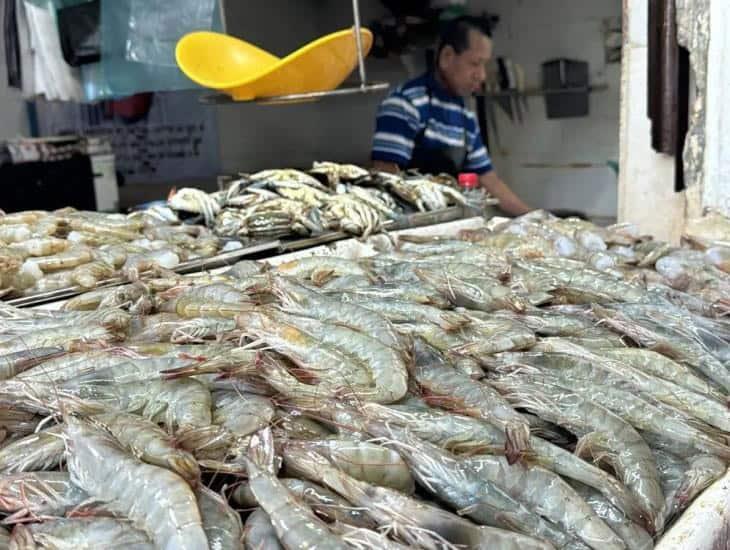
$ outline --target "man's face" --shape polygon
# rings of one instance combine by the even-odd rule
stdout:
[[[483,84],[486,78],[486,66],[492,55],[492,41],[486,36],[474,30],[469,30],[469,48],[458,55],[451,46],[446,46],[441,53],[439,61],[439,67],[448,87],[452,93],[461,96],[468,96],[481,90]]]

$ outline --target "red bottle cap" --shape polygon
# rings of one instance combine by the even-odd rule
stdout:
[[[458,177],[458,182],[461,187],[465,189],[472,189],[478,187],[479,183],[479,179],[477,173],[460,173]]]

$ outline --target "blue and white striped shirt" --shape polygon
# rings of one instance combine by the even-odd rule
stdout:
[[[401,168],[407,168],[411,160],[417,136],[424,131],[420,147],[436,149],[451,146],[460,147],[464,145],[464,133],[466,129],[467,160],[463,170],[483,174],[492,170],[492,164],[483,142],[474,113],[467,109],[463,98],[451,95],[437,82],[433,74],[427,73],[402,85],[393,91],[381,104],[378,111],[371,159],[380,161],[397,163]]]

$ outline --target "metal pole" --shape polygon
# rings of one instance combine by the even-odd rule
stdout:
[[[365,68],[363,50],[359,6],[359,0],[353,0],[353,8],[355,31],[355,35],[358,58],[359,71],[361,82],[361,87],[365,87],[367,82],[366,70]]]
[[[225,8],[225,0],[218,0],[219,11],[221,20],[221,26],[223,34],[227,33],[226,11]]]

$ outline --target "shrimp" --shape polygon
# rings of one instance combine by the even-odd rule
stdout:
[[[117,412],[96,415],[90,419],[92,423],[101,427],[113,435],[119,443],[141,461],[164,468],[168,469],[176,473],[194,487],[198,484],[200,477],[200,470],[194,457],[188,452],[177,447],[175,440],[155,424],[139,416]]]
[[[631,425],[615,414],[574,392],[554,387],[542,387],[514,377],[503,377],[498,380],[489,381],[515,406],[523,408],[567,429],[581,437],[579,450],[594,450],[608,457],[619,478],[633,494],[644,512],[647,527],[650,532],[659,532],[662,527],[661,518],[665,507],[655,463],[651,451],[642,437]]]
[[[140,226],[119,224],[113,225],[109,223],[101,223],[97,220],[85,219],[74,217],[67,219],[69,227],[73,230],[98,235],[101,237],[110,237],[124,241],[133,241],[139,237],[138,230]]]
[[[466,327],[454,332],[445,332],[436,325],[429,323],[419,323],[404,325],[397,325],[398,330],[418,336],[435,348],[444,353],[462,357],[467,356],[482,362],[485,355],[511,350],[517,350],[531,347],[536,341],[534,334],[524,326],[510,321],[493,318],[489,320],[476,319]]]
[[[134,283],[117,287],[101,289],[84,293],[69,300],[63,305],[63,309],[67,311],[71,310],[82,311],[94,310],[100,307],[117,307],[128,306],[136,302],[141,298],[149,294],[147,287],[141,283]]]
[[[411,302],[419,304],[430,305],[441,309],[445,309],[449,307],[449,302],[435,289],[418,281],[407,282],[405,281],[399,281],[398,283],[388,282],[375,286],[367,286],[360,288],[354,287],[348,288],[344,293],[341,289],[331,290],[325,287],[325,294],[355,294],[361,296],[366,296],[372,298],[388,298]]]
[[[412,547],[450,550],[458,547],[477,548],[498,548],[506,550],[547,550],[550,545],[516,533],[475,524],[436,506],[389,488],[376,486],[354,479],[335,467],[323,456],[292,447],[284,447],[283,454],[286,467],[297,474],[327,486],[357,506],[367,517],[371,517],[381,529],[389,532]]]
[[[385,535],[366,528],[358,527],[345,523],[336,522],[330,526],[330,529],[341,536],[348,545],[358,550],[407,550],[409,547],[391,540]]]
[[[651,536],[645,530],[625,516],[600,494],[588,487],[579,483],[571,483],[573,488],[585,501],[593,510],[622,540],[628,550],[651,550],[655,547]]]
[[[0,355],[0,380],[10,379],[27,370],[32,368],[45,361],[53,358],[62,356],[66,353],[62,347],[42,347]]]
[[[503,309],[512,310],[516,312],[524,312],[529,306],[524,297],[518,295],[509,288],[492,279],[484,278],[474,278],[464,279],[452,276],[446,272],[420,268],[415,270],[418,277],[423,281],[435,287],[454,305],[482,311],[491,312]]]
[[[569,386],[571,390],[612,411],[638,429],[651,432],[661,437],[672,439],[684,444],[692,446],[698,451],[717,456],[726,460],[730,460],[730,446],[718,442],[708,435],[679,418],[668,415],[663,410],[629,391],[625,391],[608,385],[602,385],[595,380],[590,381],[581,379],[557,380],[541,374],[539,380],[531,378],[531,382],[542,387],[548,392],[548,386]]]
[[[133,527],[130,521],[106,517],[83,517],[74,519],[56,518],[44,522],[16,526],[12,533],[11,544],[18,549],[53,548],[57,550],[94,550],[100,548],[111,549],[115,548],[133,550],[152,550],[156,548],[145,533]]]
[[[379,402],[394,402],[403,397],[407,390],[408,377],[404,360],[398,351],[361,332],[341,325],[325,323],[312,319],[282,313],[272,310],[267,316],[282,326],[292,327],[318,340],[322,346],[326,346],[343,354],[359,367],[367,377],[364,389],[354,385],[353,390],[361,398]]]
[[[204,360],[200,363],[161,371],[165,378],[172,379],[188,376],[201,376],[209,374],[229,374],[242,371],[247,366],[254,366],[259,357],[259,351],[238,347],[224,349],[222,353],[216,354],[210,358]],[[201,346],[195,346],[192,351],[196,352]],[[173,350],[182,348],[180,346],[173,346]]]
[[[210,550],[243,550],[243,527],[240,516],[228,504],[220,495],[205,487],[200,487],[197,491],[197,497],[203,529],[208,539]]]
[[[340,300],[346,303],[354,303],[379,314],[392,322],[425,322],[437,325],[446,331],[454,331],[469,324],[471,320],[465,315],[451,311],[444,311],[431,306],[419,304],[398,300],[387,300],[352,294],[340,294]]]
[[[229,302],[218,300],[212,300],[208,298],[199,298],[193,294],[183,294],[182,296],[162,306],[162,311],[177,314],[184,319],[189,319],[197,317],[213,317],[221,319],[233,319],[238,315],[251,311],[252,307],[251,302]]]
[[[455,452],[472,453],[504,448],[505,438],[504,432],[482,421],[469,417],[444,412],[433,409],[415,409],[407,406],[393,405],[387,407],[376,404],[367,403],[360,406],[365,417],[405,427],[415,436]],[[529,460],[562,476],[579,481],[599,491],[611,502],[631,518],[641,522],[642,513],[633,496],[612,476],[569,452],[538,437],[531,435],[530,440],[532,452]]]
[[[290,441],[285,445],[297,447],[304,452],[314,452],[326,458],[335,466],[354,478],[375,485],[393,488],[408,494],[413,493],[415,486],[413,478],[408,467],[401,457],[396,452],[374,444],[360,441],[341,439],[326,439],[328,440]]]
[[[271,311],[253,311],[248,314],[238,316],[237,323],[243,330],[265,342],[276,351],[284,355],[319,381],[319,386],[331,386],[336,388],[351,387],[361,387],[369,389],[373,382],[372,375],[366,364],[361,358],[352,356],[337,346],[323,343],[322,338],[326,337],[325,325],[321,325],[316,335],[301,329],[304,319]],[[298,323],[295,325],[285,321],[285,320]]]
[[[75,312],[55,311],[27,318],[4,322],[0,321],[0,332],[7,334],[25,334],[43,330],[63,328],[72,325],[98,325],[113,331],[125,332],[130,323],[131,317],[127,312],[117,309],[104,308],[89,312]],[[28,354],[32,356],[29,350]]]
[[[67,458],[70,473],[75,483],[92,495],[128,517],[136,527],[148,534],[157,547],[170,549],[209,549],[208,542],[204,531],[195,496],[185,481],[171,471],[144,463],[123,451],[110,436],[82,421],[68,417],[65,431],[68,437]],[[139,501],[139,494],[148,494],[152,497]]]
[[[13,523],[29,516],[33,517],[51,515],[61,515],[89,500],[89,495],[71,481],[68,472],[25,472],[3,476],[0,480],[0,511],[10,514],[3,523]]]
[[[118,384],[88,384],[80,386],[73,394],[84,400],[90,400],[108,408],[125,411],[139,411],[142,416],[154,422],[161,422],[171,429],[181,427],[208,427],[212,421],[210,392],[204,384],[194,379],[181,379],[179,380],[153,380],[146,382],[133,382]],[[70,386],[66,385],[64,391]]]
[[[20,409],[20,404],[16,402],[11,405],[7,404],[0,408],[0,434],[4,434],[11,433],[17,436],[23,436],[34,432],[41,418],[36,416],[33,412],[28,412]],[[12,405],[13,409],[4,408]]]
[[[203,454],[207,457],[224,458],[234,444],[268,425],[274,419],[275,409],[269,399],[261,396],[230,391],[214,391],[212,395],[213,405],[212,426],[205,426],[179,431],[176,436],[180,445],[195,452],[198,457]]]
[[[63,252],[69,248],[70,244],[67,240],[61,239],[54,237],[40,237],[31,239],[27,241],[14,243],[9,246],[10,250],[16,251],[27,257],[31,256],[35,257],[46,256],[51,256]]]
[[[272,291],[282,303],[285,310],[300,315],[313,317],[323,322],[343,324],[353,329],[358,330],[394,349],[400,349],[402,346],[397,334],[390,323],[383,317],[361,306],[338,301],[324,294],[318,293],[284,277],[278,276],[270,278],[270,283]]]
[[[95,260],[76,267],[71,274],[73,281],[81,287],[85,289],[90,289],[96,287],[99,282],[110,278],[115,274],[115,270],[114,266],[102,260]]]
[[[29,288],[23,286],[24,280],[14,282],[14,286],[19,289],[24,289],[24,294],[28,295],[55,291],[61,289],[66,289],[75,285],[71,276],[73,270],[69,269],[43,275],[42,278],[36,280],[34,285]],[[19,277],[23,276],[27,276],[27,272],[22,269],[18,274]],[[29,264],[27,260],[24,268]]]
[[[636,369],[676,384],[696,393],[710,397],[720,402],[728,402],[728,397],[702,378],[698,376],[689,368],[665,356],[647,349],[625,347],[618,349],[608,349],[601,352],[604,357],[627,363]]]
[[[301,279],[309,279],[318,285],[333,277],[339,277],[345,275],[352,275],[366,277],[372,281],[375,277],[370,271],[360,265],[355,261],[333,256],[311,256],[301,258],[288,262],[280,264],[273,269],[278,273]]]
[[[667,499],[667,522],[678,516],[692,501],[700,493],[725,474],[728,465],[717,457],[705,455],[697,455],[689,460],[687,466],[678,484],[674,490],[666,493]]]
[[[130,362],[130,357],[106,350],[97,350],[68,353],[48,360],[25,371],[17,374],[12,381],[26,384],[32,388],[36,385],[44,383],[51,384],[61,384],[81,376],[119,364]],[[0,382],[1,389],[4,382]]]
[[[4,224],[0,225],[0,242],[11,243],[17,243],[27,241],[31,239],[33,235],[32,227],[30,225],[23,223],[19,223],[15,224]]]
[[[157,313],[157,319],[149,319],[145,328],[130,338],[131,341],[140,342],[170,342],[176,344],[192,343],[201,342],[208,339],[220,337],[220,335],[233,332],[237,326],[233,319],[200,318],[188,319],[182,319],[175,314]]]
[[[292,494],[312,508],[314,512],[330,522],[339,522],[354,526],[366,528],[373,528],[376,524],[368,516],[366,511],[352,506],[349,501],[330,490],[315,483],[295,478],[284,478],[280,480]]]
[[[90,342],[103,343],[110,343],[121,340],[119,335],[99,325],[85,325],[63,326],[16,336],[0,342],[0,353],[16,353],[31,349],[51,347],[59,347],[69,351],[84,343]]]
[[[530,425],[490,386],[474,380],[448,366],[440,356],[431,348],[416,340],[416,360],[413,369],[413,376],[426,395],[426,400],[438,406],[456,409],[460,412],[486,421],[504,430],[506,435],[505,450],[510,463],[516,462],[524,451],[529,450]]]
[[[245,546],[246,550],[284,550],[277,536],[276,531],[267,513],[261,508],[256,508],[247,518],[244,529],[245,535]]]
[[[314,514],[310,508],[298,502],[270,470],[274,459],[274,444],[270,429],[268,428],[252,436],[248,455],[245,459],[251,490],[260,506],[266,511],[283,546],[289,550],[294,549],[319,548],[324,549],[344,549],[348,547],[341,538],[330,532],[325,523]]]
[[[526,466],[522,464],[509,465],[503,457],[481,455],[463,459],[462,462],[472,469],[475,474],[482,476],[503,488],[510,496],[523,503],[543,517],[551,521],[595,550],[624,548],[624,544],[568,484],[557,475],[538,466]]]
[[[16,440],[0,448],[0,471],[4,474],[11,474],[23,472],[30,472],[40,470],[50,470],[61,464],[65,446],[61,436],[62,428],[58,425],[46,430],[31,434]]]
[[[93,257],[91,249],[84,247],[72,247],[56,255],[29,259],[27,261],[35,265],[45,273],[55,271],[72,269],[92,261]]]
[[[676,359],[698,370],[712,381],[720,385],[725,392],[730,391],[730,371],[704,348],[702,344],[690,338],[685,337],[683,333],[671,324],[683,324],[685,320],[688,326],[692,327],[692,322],[682,317],[673,318],[669,315],[664,315],[660,326],[658,321],[644,322],[640,323],[635,319],[642,313],[631,311],[631,319],[627,318],[623,313],[610,310],[594,305],[593,311],[605,324],[620,333],[624,334],[644,347],[651,349],[671,358]],[[651,311],[651,318],[657,317],[662,312]]]
[[[724,404],[669,381],[649,375],[642,371],[614,359],[605,359],[596,353],[570,344],[562,344],[559,349],[577,349],[577,354],[560,352],[556,353],[530,353],[500,357],[497,361],[501,366],[493,367],[499,371],[508,373],[515,369],[519,371],[522,365],[534,366],[537,371],[560,379],[567,383],[577,379],[622,390],[636,391],[641,395],[676,408],[692,418],[697,418],[724,431],[730,431],[730,417]]]
[[[242,394],[230,391],[217,391],[212,394],[214,405],[213,420],[215,424],[223,427],[238,437],[244,437],[262,429],[274,419],[275,410],[269,399],[254,394]]]
[[[41,210],[23,211],[7,214],[3,213],[0,216],[0,225],[25,224],[33,224],[45,218],[49,217],[49,212]]]
[[[332,433],[319,423],[314,420],[303,416],[296,411],[288,412],[278,408],[275,414],[275,429],[279,432],[284,432],[289,439],[321,439],[326,437],[330,437]]]
[[[515,265],[529,273],[549,275],[556,280],[559,288],[554,292],[570,303],[577,304],[623,302],[640,302],[646,298],[646,292],[638,286],[619,280],[612,276],[602,272],[588,268],[582,263],[560,258],[552,257],[534,261],[529,264],[522,261],[515,262]]]

